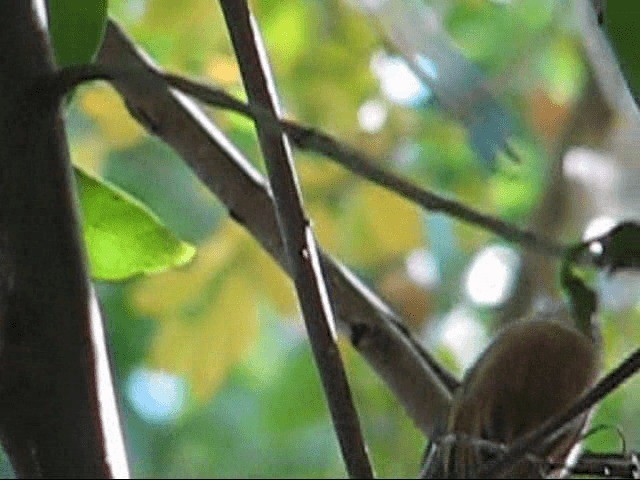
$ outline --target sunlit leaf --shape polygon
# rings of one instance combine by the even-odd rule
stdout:
[[[76,169],[75,174],[82,215],[84,236],[88,251],[92,276],[97,279],[110,280],[122,280],[136,275],[154,273],[187,263],[195,254],[194,247],[178,239],[160,223],[158,219],[140,203],[114,187],[88,175],[80,169]]]
[[[419,209],[414,205],[379,187],[369,184],[361,183],[355,191],[347,206],[347,210],[341,222],[341,231],[349,233],[344,236],[341,249],[348,256],[349,260],[364,265],[369,265],[391,259],[419,246],[422,240],[421,221]]]

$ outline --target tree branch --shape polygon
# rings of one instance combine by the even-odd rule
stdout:
[[[299,185],[288,140],[283,134],[264,128],[264,121],[256,121],[256,128],[266,165],[280,231],[312,349],[348,473],[353,478],[373,478],[373,471],[338,347],[333,312],[323,275],[314,234],[310,223],[305,214]],[[268,111],[273,121],[277,121],[278,113],[277,99],[274,84],[260,32],[245,0],[233,1],[221,0],[221,6],[236,55],[250,104],[260,106]]]
[[[0,385],[0,435],[16,475],[26,477],[99,478],[125,477],[129,475],[106,347],[103,322],[86,271],[67,145],[59,109],[59,98],[32,97],[29,89],[39,78],[55,75],[45,31],[39,26],[32,1],[0,2],[0,169]]]
[[[236,112],[267,124],[268,128],[286,133],[298,148],[322,154],[356,174],[392,191],[432,212],[441,212],[459,220],[490,232],[510,242],[517,243],[524,247],[549,255],[560,257],[565,253],[565,247],[525,229],[518,227],[493,216],[479,212],[457,201],[439,195],[422,188],[403,178],[378,166],[380,162],[376,161],[322,132],[287,120],[268,118],[268,113],[257,106],[250,106],[234,98],[222,90],[193,81],[177,75],[165,74],[165,79],[173,86],[207,104]]]

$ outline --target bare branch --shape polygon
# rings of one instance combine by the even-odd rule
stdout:
[[[380,162],[374,161],[365,155],[322,132],[290,121],[275,119],[262,109],[256,106],[249,106],[229,95],[222,90],[193,81],[177,75],[165,74],[165,79],[173,86],[207,104],[236,112],[263,122],[269,128],[286,133],[298,148],[322,154],[358,175],[392,191],[432,212],[441,212],[457,219],[488,231],[509,241],[545,254],[560,257],[565,253],[565,247],[525,229],[518,227],[493,216],[476,211],[461,203],[426,190],[395,174],[379,167]]]
[[[264,127],[264,122],[258,119],[256,127],[272,190],[278,223],[312,349],[348,473],[353,478],[373,478],[373,471],[337,343],[334,315],[324,279],[315,238],[311,225],[305,214],[299,185],[287,136]],[[245,0],[229,1],[222,0],[221,5],[250,103],[266,109],[271,114],[272,120],[277,122],[278,112],[278,100],[259,29]]]

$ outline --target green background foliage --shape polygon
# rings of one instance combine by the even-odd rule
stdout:
[[[146,206],[174,236],[197,245],[197,255],[190,265],[120,283],[98,282],[98,290],[108,318],[134,475],[145,477],[341,477],[345,475],[290,283],[257,244],[228,218],[225,209],[166,146],[149,136],[129,117],[119,97],[106,84],[82,88],[69,104],[68,129],[73,161],[90,174],[104,178]],[[469,145],[468,131],[434,101],[411,109],[386,100],[371,64],[385,49],[372,22],[344,0],[251,1],[263,33],[287,116],[330,132],[420,184],[517,223],[526,224],[548,184],[547,170],[569,112],[583,94],[589,70],[571,16],[570,2],[547,0],[490,1],[486,0],[434,0],[431,4],[441,12],[446,29],[464,55],[481,67],[496,92],[521,125],[511,143],[521,161],[515,164],[501,157],[496,171],[487,170]],[[368,184],[316,155],[295,153],[306,204],[322,246],[354,270],[397,308],[431,351],[458,375],[469,362],[439,333],[448,320],[464,312],[484,336],[496,330],[496,309],[471,304],[465,297],[465,275],[477,252],[496,241],[485,233],[442,216],[426,214],[388,192]],[[110,0],[109,12],[163,68],[217,83],[236,95],[244,96],[239,74],[219,8],[210,0]],[[415,477],[425,440],[381,381],[346,342],[341,346],[377,473],[385,477]],[[622,311],[604,313],[605,366],[609,369],[640,343],[638,302]],[[598,413],[596,422],[622,426],[630,447],[640,447],[638,380],[608,398]],[[260,170],[264,170],[252,124],[237,115],[210,111],[217,124]],[[429,256],[438,274],[422,284],[407,274],[407,259],[414,254]],[[362,106],[371,101],[385,110],[384,126],[371,134],[358,121]],[[601,450],[619,451],[619,438],[610,430],[592,437],[590,445]],[[564,235],[578,239],[584,224],[568,222]],[[68,26],[60,25],[54,36],[68,37]],[[184,254],[184,244],[171,244]]]

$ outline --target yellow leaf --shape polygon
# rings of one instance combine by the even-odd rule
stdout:
[[[178,314],[174,312],[163,318],[161,328],[157,335],[155,336],[149,358],[152,365],[159,369],[186,376],[190,372],[192,361],[191,354],[196,338],[196,330],[192,328],[188,323],[182,321]]]
[[[189,377],[195,398],[204,402],[217,390],[228,374],[231,368],[244,359],[255,343],[258,335],[257,310],[253,286],[247,277],[241,273],[232,275],[226,279],[203,323],[203,328],[199,333],[194,349],[194,360]]]
[[[72,161],[74,165],[79,166],[82,170],[99,177],[100,166],[107,156],[109,149],[104,140],[95,135],[83,136],[84,137],[74,135],[69,138],[70,142],[70,148]]]
[[[207,75],[218,84],[225,86],[240,84],[241,79],[239,69],[235,59],[230,56],[223,56],[216,56],[209,60],[206,70]]]
[[[129,148],[139,143],[146,134],[144,129],[130,116],[117,93],[105,85],[99,85],[89,90],[80,91],[80,104],[86,114],[96,122],[110,147],[118,149],[124,149]]]
[[[254,285],[273,302],[281,315],[285,317],[290,317],[296,310],[297,304],[297,300],[294,287],[292,282],[272,257],[271,257],[254,241],[249,242],[249,250],[247,253],[247,259],[251,259],[249,268],[255,281]]]
[[[340,231],[349,233],[343,236],[340,252],[351,262],[363,265],[370,265],[395,258],[422,244],[421,220],[419,209],[410,203],[380,187],[369,184],[360,184],[355,190],[341,222]]]
[[[187,28],[193,29],[195,24],[199,24],[205,21],[209,21],[213,18],[214,8],[208,0],[182,0],[179,2],[172,2],[164,0],[147,0],[145,7],[145,14],[142,21],[150,27],[160,28],[165,32],[180,32]]]
[[[393,194],[382,188],[371,185],[365,185],[363,194],[364,206],[374,235],[379,242],[380,247],[385,251],[391,254],[401,253],[421,245],[421,222],[419,210],[416,206],[400,198],[397,194]]]
[[[208,284],[217,271],[234,260],[237,255],[242,244],[241,232],[227,221],[216,233],[211,239],[198,248],[198,252],[194,260],[186,268],[178,269],[173,269],[164,273],[148,277],[140,281],[133,290],[132,301],[140,313],[151,315],[160,315],[179,309],[187,303],[198,297],[203,288]]]
[[[333,188],[342,183],[349,178],[349,174],[346,169],[334,163],[312,159],[306,159],[303,157],[296,164],[297,172],[300,178],[302,187],[305,192],[314,195],[321,195],[326,199],[327,189]]]
[[[242,272],[234,273],[219,279],[221,285],[211,297],[205,299],[206,305],[195,313],[187,308],[172,312],[160,319],[160,330],[154,339],[151,349],[150,360],[153,367],[184,375],[191,385],[194,396],[198,401],[206,401],[222,383],[232,367],[245,358],[246,354],[255,343],[258,333],[258,325],[255,295],[252,285]]]
[[[337,220],[334,215],[323,203],[317,202],[311,202],[307,208],[311,223],[319,243],[326,251],[335,252],[339,244],[340,232],[337,226]]]
[[[168,69],[184,72],[201,73],[206,65],[206,57],[228,39],[224,38],[224,30],[218,27],[224,24],[221,11],[211,2],[207,0],[182,0],[178,2],[162,0],[146,0],[145,5],[145,11],[144,15],[135,27],[136,38],[143,44],[158,62]],[[162,31],[162,35],[157,34]]]
[[[187,268],[174,270],[140,281],[132,293],[133,304],[142,313],[153,316],[159,321],[159,331],[153,341],[149,357],[153,367],[183,375],[190,382],[194,396],[199,402],[208,399],[222,383],[232,367],[242,360],[256,340],[258,334],[257,295],[266,285],[278,285],[282,292],[292,288],[284,283],[283,275],[241,227],[229,220],[222,225],[208,242],[199,248],[197,257]]]

